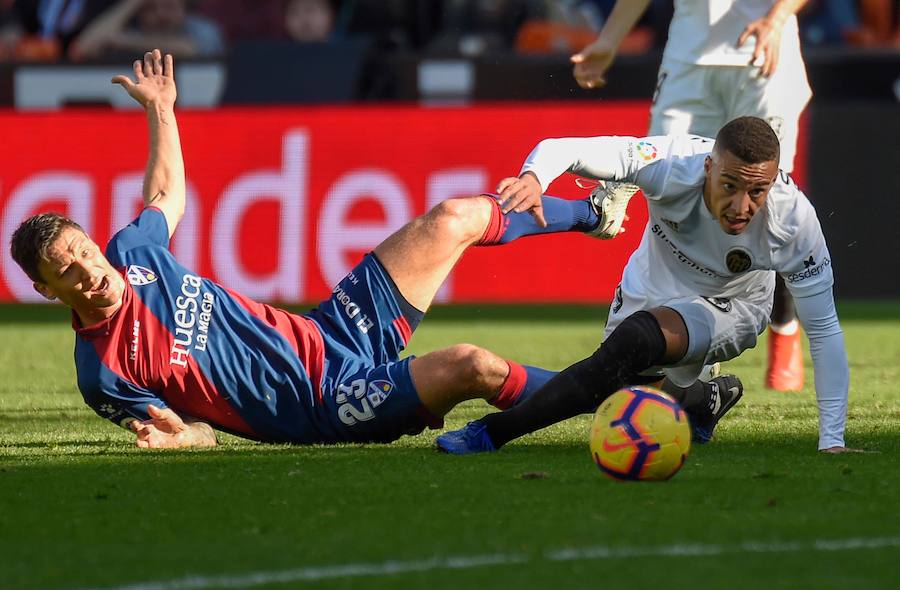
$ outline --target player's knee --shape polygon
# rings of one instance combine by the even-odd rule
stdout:
[[[501,384],[506,377],[509,369],[505,361],[493,353],[483,348],[470,344],[459,344],[451,347],[458,374],[468,382],[468,386],[474,391],[492,390]]]
[[[641,311],[631,315],[620,323],[603,344],[590,358],[583,370],[603,374],[606,378],[625,384],[636,374],[662,362],[667,350],[666,339],[657,319],[649,312]]]
[[[441,235],[446,239],[464,241],[475,239],[481,236],[490,213],[486,200],[479,198],[454,198],[443,201],[437,205],[426,215],[431,230]]]

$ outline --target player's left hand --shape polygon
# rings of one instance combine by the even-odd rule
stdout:
[[[158,408],[153,405],[148,405],[148,413],[152,419],[144,421],[133,420],[129,425],[137,436],[136,445],[141,448],[175,448],[184,446],[181,434],[188,431],[188,426],[177,413],[168,408]]]
[[[767,78],[773,75],[778,65],[782,32],[784,24],[784,19],[781,15],[777,14],[764,17],[748,24],[738,39],[737,47],[741,47],[751,36],[756,37],[756,44],[753,55],[748,65],[757,65],[761,59],[760,75]]]
[[[170,108],[174,107],[177,94],[174,78],[174,62],[171,54],[162,55],[159,49],[155,49],[151,52],[145,52],[143,60],[134,61],[133,68],[136,82],[124,75],[118,75],[112,78],[112,83],[119,84],[127,91],[129,95],[145,108],[152,104],[156,104]]]
[[[532,172],[527,172],[518,177],[511,177],[505,178],[499,182],[496,190],[499,195],[498,201],[504,214],[508,214],[511,210],[517,213],[528,212],[533,216],[540,227],[546,227],[547,223],[543,215],[542,198],[542,188],[536,176]]]

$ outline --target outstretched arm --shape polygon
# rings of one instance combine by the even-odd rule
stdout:
[[[782,33],[785,22],[790,16],[795,15],[809,0],[778,0],[764,17],[748,24],[740,36],[737,42],[738,47],[742,46],[751,36],[756,37],[756,46],[749,65],[755,65],[761,58],[760,74],[765,77],[773,76],[778,64]]]
[[[798,316],[809,338],[811,355],[813,359],[816,395],[819,411],[819,450],[832,453],[850,451],[845,447],[844,434],[847,416],[849,381],[849,369],[843,335],[835,308],[832,290],[830,289],[812,296],[794,296]]]
[[[633,156],[638,139],[632,137],[601,136],[595,137],[552,138],[541,141],[527,157],[518,177],[511,177],[501,180],[497,187],[498,199],[504,213],[513,212],[530,212],[542,227],[546,225],[541,208],[541,196],[555,179],[567,171],[588,178],[602,180],[621,180],[634,183],[645,189],[645,182],[637,178],[637,173],[644,163]]]
[[[618,0],[597,39],[578,53],[570,57],[573,64],[573,74],[580,87],[589,89],[603,87],[606,83],[605,74],[613,62],[622,41],[650,4],[650,0]]]
[[[160,50],[145,53],[144,59],[133,62],[135,81],[124,75],[115,76],[111,82],[119,84],[145,109],[148,120],[149,136],[149,154],[143,188],[144,205],[158,207],[166,218],[170,238],[174,232],[184,213],[186,194],[185,172],[180,140],[174,109],[177,94],[174,76],[174,65],[172,56],[168,53],[163,59]]]
[[[141,448],[176,448],[216,446],[217,442],[215,432],[208,424],[198,421],[185,421],[179,415],[169,408],[160,409],[153,405],[148,405],[147,410],[151,419],[144,421],[135,420],[129,423],[130,428],[137,434],[137,446]]]

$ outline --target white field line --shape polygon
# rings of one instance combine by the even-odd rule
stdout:
[[[209,576],[191,575],[176,579],[137,583],[106,588],[102,590],[199,590],[213,588],[248,588],[264,585],[367,576],[381,576],[438,570],[469,569],[487,566],[500,566],[544,561],[551,562],[632,558],[637,557],[666,557],[675,556],[688,557],[751,553],[839,552],[866,549],[900,547],[900,537],[822,539],[809,542],[759,542],[751,541],[733,545],[701,544],[678,544],[655,546],[625,546],[621,547],[601,546],[563,549],[536,555],[521,553],[504,553],[430,558],[420,560],[314,566],[276,571],[263,571],[244,574]]]

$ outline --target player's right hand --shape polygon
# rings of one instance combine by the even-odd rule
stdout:
[[[533,216],[541,228],[548,226],[543,214],[542,199],[542,188],[535,175],[529,171],[518,177],[511,177],[505,178],[499,182],[496,190],[499,196],[498,201],[504,214],[508,214],[511,210],[517,213],[527,212]]]
[[[605,86],[606,82],[605,76],[606,72],[612,64],[617,52],[617,48],[612,46],[601,37],[586,47],[580,52],[571,56],[570,60],[573,65],[573,75],[580,87],[587,89],[599,88]]]
[[[782,16],[767,16],[749,23],[742,32],[737,43],[737,47],[741,47],[752,37],[756,38],[755,48],[748,66],[759,66],[759,74],[767,79],[772,76],[778,66],[782,32],[784,21]]]
[[[141,448],[176,448],[184,446],[181,434],[187,431],[188,427],[178,414],[168,408],[158,408],[152,404],[147,406],[150,420],[143,421],[135,420],[129,423],[130,428],[134,431],[137,436],[136,445]]]
[[[124,75],[118,75],[112,78],[112,83],[121,85],[133,99],[146,108],[153,103],[165,107],[173,108],[177,94],[174,78],[174,64],[172,54],[167,54],[163,57],[159,49],[155,49],[151,52],[145,52],[143,60],[136,60],[133,65],[134,74],[136,82]]]

